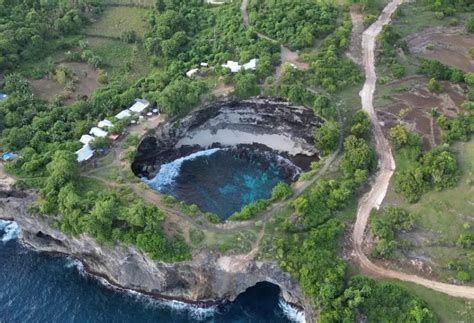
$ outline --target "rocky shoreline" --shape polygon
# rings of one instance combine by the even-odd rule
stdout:
[[[132,169],[137,176],[151,178],[158,172],[161,165],[202,150],[213,148],[223,148],[227,147],[257,149],[261,151],[271,151],[291,161],[303,170],[307,170],[311,161],[318,160],[318,152],[315,148],[312,134],[315,129],[321,126],[324,121],[314,115],[313,111],[302,106],[296,106],[282,99],[261,97],[249,100],[239,101],[222,101],[210,104],[180,120],[169,123],[161,127],[144,139],[139,145]]]
[[[248,259],[243,255],[223,254],[213,251],[204,251],[193,255],[193,260],[184,262],[169,264],[153,261],[133,247],[100,245],[93,239],[85,235],[69,237],[53,227],[54,218],[30,214],[29,210],[36,197],[34,192],[0,189],[0,219],[16,221],[22,230],[20,238],[25,244],[37,251],[71,256],[81,261],[88,273],[104,279],[113,286],[126,290],[131,290],[160,299],[180,301],[204,307],[235,300],[238,295],[259,282],[266,281],[279,286],[284,300],[291,305],[304,310],[306,318],[314,317],[311,306],[307,302],[296,282],[274,262],[259,261]]]

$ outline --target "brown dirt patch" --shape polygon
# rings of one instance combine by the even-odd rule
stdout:
[[[472,60],[469,54],[469,49],[474,47],[474,34],[461,34],[463,29],[457,28],[453,28],[437,27],[428,29],[410,36],[407,39],[408,45],[411,53],[425,58],[437,60],[446,65],[464,70],[466,72],[474,72],[474,60]]]
[[[428,91],[426,87],[428,80],[426,77],[419,76],[415,77],[411,76],[391,83],[387,86],[391,89],[399,87],[403,87],[407,89],[402,92],[391,94],[392,103],[376,108],[379,120],[381,121],[385,135],[388,136],[388,130],[398,124],[402,124],[410,130],[419,134],[422,138],[424,148],[429,149],[441,143],[441,132],[431,114],[432,108],[436,108],[439,113],[452,118],[462,111],[461,104],[465,101],[464,91],[459,85],[446,82],[440,82],[443,89],[441,93],[435,94]]]
[[[78,96],[89,96],[98,88],[97,77],[98,73],[93,67],[85,63],[75,62],[65,62],[60,64],[71,70],[75,81],[74,91],[67,93],[64,86],[46,76],[42,79],[38,80],[32,80],[31,83],[32,89],[34,94],[48,101],[52,101],[57,96],[62,95],[64,96],[63,103],[70,104],[76,100]]]

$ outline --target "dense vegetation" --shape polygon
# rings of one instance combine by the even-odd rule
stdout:
[[[394,256],[394,251],[400,246],[400,242],[396,238],[396,234],[402,230],[406,232],[412,230],[415,224],[415,215],[402,209],[394,207],[386,207],[381,211],[373,211],[370,218],[370,229],[372,234],[376,237],[375,246],[372,252],[372,256],[383,258],[390,258]]]
[[[338,12],[338,8],[330,2],[320,3],[309,0],[296,1],[286,0],[281,1],[263,0],[252,0],[249,7],[249,12],[250,24],[258,31],[280,42],[289,46],[293,49],[300,49],[312,46],[316,38],[320,38],[334,31],[337,24]]]
[[[60,37],[78,32],[88,22],[87,13],[100,10],[99,2],[94,0],[83,0],[74,2],[68,1],[29,1],[30,3],[17,0],[10,1],[2,1],[0,8],[0,70],[10,69],[15,67],[24,60],[33,60],[43,56],[49,52],[57,46],[63,46],[60,41]]]
[[[353,131],[344,141],[344,154],[340,164],[339,177],[331,180],[319,180],[314,187],[291,203],[297,219],[285,219],[281,225],[286,235],[278,238],[274,242],[279,265],[295,277],[303,290],[312,300],[315,307],[320,313],[320,321],[325,322],[353,322],[359,314],[364,314],[370,322],[392,321],[401,322],[434,322],[436,319],[423,301],[410,295],[404,290],[390,283],[379,284],[370,279],[362,277],[354,277],[346,285],[346,263],[337,256],[338,248],[337,238],[344,229],[344,225],[333,216],[350,201],[360,186],[366,182],[368,175],[375,167],[375,154],[365,138],[368,133],[368,116],[359,111],[351,124]],[[407,219],[394,218],[390,225],[405,225]]]

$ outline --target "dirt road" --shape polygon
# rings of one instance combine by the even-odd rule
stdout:
[[[353,233],[353,239],[354,257],[364,273],[373,276],[399,279],[400,280],[410,282],[453,296],[474,299],[474,287],[463,286],[448,284],[430,280],[417,276],[391,270],[380,267],[375,264],[364,254],[362,246],[363,245],[364,235],[370,213],[373,208],[379,208],[386,194],[390,181],[395,169],[395,164],[389,143],[384,136],[373,106],[373,98],[376,86],[375,57],[375,53],[376,39],[381,31],[383,26],[389,23],[392,15],[398,7],[405,0],[393,0],[385,8],[377,21],[364,32],[362,41],[363,55],[363,61],[366,77],[366,81],[360,94],[363,108],[369,115],[372,123],[377,152],[379,159],[379,170],[375,177],[372,189],[361,198],[357,212],[357,217]]]

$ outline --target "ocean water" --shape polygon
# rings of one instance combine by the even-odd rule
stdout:
[[[223,219],[227,219],[231,215],[245,205],[254,202],[259,199],[265,199],[271,196],[272,188],[281,181],[291,182],[292,178],[287,175],[282,176],[280,164],[283,159],[276,155],[248,150],[221,149],[217,148],[198,152],[161,166],[159,173],[151,180],[143,179],[147,184],[159,192],[171,195],[189,204],[197,204],[202,211],[215,213]],[[286,159],[286,165],[290,164],[296,174],[299,170]]]
[[[157,300],[137,293],[116,290],[102,281],[88,275],[83,270],[80,262],[64,257],[56,257],[28,250],[17,241],[16,236],[18,229],[15,223],[0,221],[0,322],[174,322],[291,322],[303,320],[296,311],[280,300],[278,287],[268,283],[261,283],[241,294],[234,302],[205,309],[199,308],[178,302]]]

